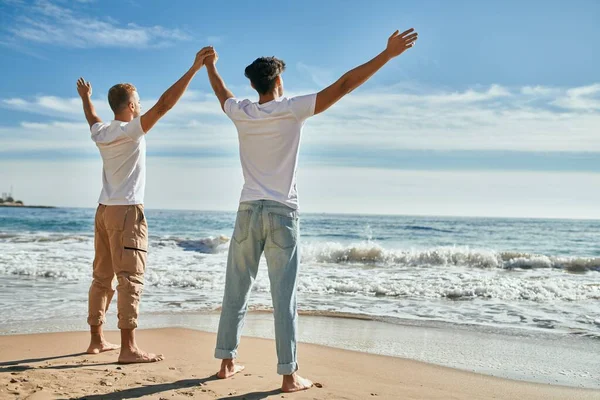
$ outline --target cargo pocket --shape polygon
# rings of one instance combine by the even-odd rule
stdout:
[[[246,240],[249,234],[250,222],[253,210],[241,210],[237,212],[237,216],[233,236],[234,240],[239,244]]]
[[[283,249],[288,249],[296,246],[298,237],[298,218],[294,217],[286,216],[275,213],[269,213],[271,233],[272,240],[274,244]]]
[[[126,214],[125,221],[125,225],[122,236],[122,270],[133,273],[143,274],[145,270],[148,250],[148,229],[142,206],[131,206]]]
[[[144,273],[146,264],[147,254],[147,240],[131,237],[123,237],[122,269],[129,272],[138,273]]]

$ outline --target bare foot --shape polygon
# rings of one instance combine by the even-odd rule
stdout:
[[[122,364],[143,363],[149,363],[156,362],[164,360],[164,356],[162,354],[158,355],[151,353],[146,353],[136,348],[134,349],[128,349],[126,350],[122,349],[118,359],[118,363]]]
[[[92,339],[92,340],[86,352],[86,353],[91,354],[98,354],[102,352],[110,351],[119,349],[120,347],[119,345],[113,344],[108,342],[103,339],[100,340],[100,341]]]
[[[283,380],[282,386],[281,388],[282,392],[288,393],[306,390],[312,387],[313,383],[309,380],[301,377],[295,373],[291,375],[284,375]]]
[[[221,379],[225,379],[229,378],[245,369],[245,366],[235,364],[234,360],[231,359],[227,360],[223,360],[220,371],[217,373],[217,377]]]

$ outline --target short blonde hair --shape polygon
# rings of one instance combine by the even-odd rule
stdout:
[[[114,113],[117,113],[123,110],[129,103],[132,95],[136,90],[135,86],[129,83],[119,83],[110,88],[108,95],[108,101],[111,108]]]

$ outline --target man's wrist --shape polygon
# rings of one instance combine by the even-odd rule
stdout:
[[[381,54],[384,58],[386,61],[386,62],[392,59],[393,57],[389,52],[387,48],[386,49],[385,48]]]

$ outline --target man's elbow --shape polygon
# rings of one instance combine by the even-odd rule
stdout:
[[[174,107],[175,103],[174,99],[172,99],[167,96],[162,96],[159,100],[157,104],[157,110],[159,115],[164,115]]]
[[[349,79],[346,78],[341,81],[339,87],[337,91],[337,97],[342,97],[349,93],[353,90],[352,85]]]

